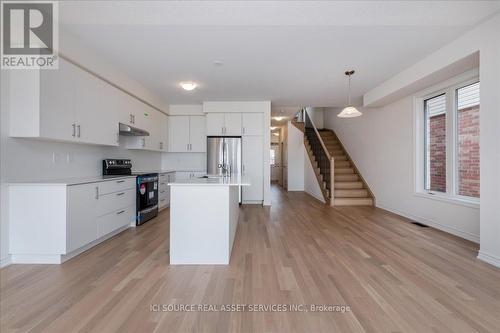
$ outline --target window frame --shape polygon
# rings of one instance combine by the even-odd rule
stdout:
[[[458,116],[457,89],[480,81],[479,76],[479,70],[475,68],[436,85],[426,89],[414,95],[414,193],[416,196],[443,201],[474,208],[479,208],[480,198],[464,196],[458,194],[459,185],[458,184]],[[446,192],[431,191],[425,189],[426,147],[425,101],[443,94],[446,95]]]

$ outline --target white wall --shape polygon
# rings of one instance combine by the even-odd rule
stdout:
[[[312,166],[311,161],[307,154],[305,147],[303,147],[304,153],[304,191],[315,198],[324,203],[325,201]]]
[[[312,120],[317,129],[323,129],[324,127],[324,108],[318,107],[306,107],[306,109]]]
[[[500,178],[498,173],[500,169],[500,42],[498,35],[500,28],[500,14],[496,14],[491,18],[407,69],[373,89],[364,96],[365,104],[381,101],[401,91],[407,91],[413,87],[415,82],[426,80],[451,64],[469,58],[475,53],[479,52],[481,93],[480,138],[481,173],[480,234],[480,249],[478,257],[483,260],[500,267],[500,212],[498,208],[500,204]],[[473,224],[477,230],[477,217],[468,224]]]
[[[360,108],[363,116],[356,118],[344,119],[336,117],[341,108],[325,109],[325,125],[336,133],[356,165],[374,193],[377,206],[426,224],[474,241],[479,242],[479,209],[421,197],[414,194],[414,176],[413,169],[414,165],[413,140],[413,98],[410,96],[383,108]]]
[[[206,153],[162,153],[161,163],[163,171],[164,170],[189,171],[206,171]]]
[[[303,137],[303,133],[288,121],[287,128],[287,165],[288,173],[287,177],[288,185],[288,191],[304,191],[304,161],[305,157],[304,150]]]

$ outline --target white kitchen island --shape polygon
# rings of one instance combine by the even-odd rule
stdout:
[[[232,249],[237,227],[239,214],[239,186],[250,186],[249,180],[244,176],[236,175],[229,177],[190,178],[169,183],[171,192],[170,215],[170,264],[174,265],[201,264],[220,264],[225,265],[229,264]]]

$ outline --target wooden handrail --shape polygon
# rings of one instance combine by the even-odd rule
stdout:
[[[329,160],[332,160],[332,156],[330,156],[330,155],[321,137],[321,136],[314,123],[311,116],[308,113],[306,109],[304,109],[304,111],[307,115],[311,123],[316,135],[318,138],[325,153]]]
[[[334,206],[335,188],[334,189],[335,179],[334,181],[335,174],[334,170],[335,168],[334,163],[334,159],[332,156],[330,159],[330,184],[331,182],[330,189],[330,206]]]

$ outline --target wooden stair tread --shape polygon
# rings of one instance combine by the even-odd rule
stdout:
[[[334,205],[337,206],[372,206],[373,204],[373,199],[371,198],[334,198]]]
[[[335,189],[362,189],[363,187],[363,183],[359,181],[335,181],[334,184]]]

